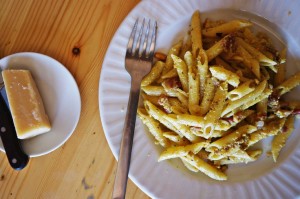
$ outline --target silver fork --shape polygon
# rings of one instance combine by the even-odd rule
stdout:
[[[156,34],[157,24],[155,20],[154,24],[151,28],[151,20],[148,21],[147,27],[145,27],[145,18],[139,31],[137,31],[138,27],[138,18],[135,23],[128,42],[125,60],[125,67],[127,71],[131,77],[131,86],[125,121],[123,130],[123,134],[121,142],[119,159],[116,173],[113,193],[112,198],[115,199],[121,199],[125,198],[125,196],[128,178],[128,174],[131,156],[132,146],[133,141],[137,110],[139,98],[140,89],[140,85],[143,77],[149,73],[151,69],[154,53],[156,38]]]

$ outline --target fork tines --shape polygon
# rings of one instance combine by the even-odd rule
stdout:
[[[139,28],[138,29],[139,23],[139,19],[137,19],[135,23],[128,42],[126,55],[127,53],[127,57],[128,55],[137,57],[142,58],[149,58],[153,57],[156,39],[157,26],[157,22],[155,21],[151,23],[151,20],[149,19],[147,24],[145,18],[144,18]],[[149,33],[151,37],[151,41],[149,38]]]

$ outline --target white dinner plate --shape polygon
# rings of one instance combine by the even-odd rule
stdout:
[[[67,140],[72,134],[79,120],[81,108],[81,103],[79,90],[75,81],[71,74],[62,64],[50,57],[41,54],[29,52],[23,52],[10,55],[1,59],[0,64],[1,69],[11,68],[12,69],[27,69],[31,72],[40,93],[48,116],[52,127],[50,131],[32,138],[21,141],[25,153],[32,157],[44,155],[51,152],[59,147],[67,141]],[[2,141],[0,141],[0,150],[4,152]]]
[[[118,157],[121,136],[127,105],[130,86],[130,77],[124,67],[124,60],[127,42],[132,28],[136,18],[147,18],[156,19],[158,23],[157,51],[165,52],[180,38],[187,33],[190,17],[195,10],[200,10],[202,21],[207,17],[215,19],[228,19],[240,18],[252,21],[256,31],[262,31],[268,34],[278,49],[288,46],[287,65],[287,76],[300,70],[300,23],[299,16],[300,2],[293,0],[284,1],[252,0],[212,0],[208,1],[190,0],[181,1],[177,0],[146,0],[137,5],[121,24],[110,44],[103,63],[99,85],[99,101],[101,118],[105,134],[110,147],[115,157]],[[152,198],[180,199],[185,198],[273,198],[295,198],[300,195],[300,143],[300,123],[298,118],[295,123],[295,129],[281,153],[277,163],[273,163],[272,156],[266,155],[270,148],[270,138],[262,142],[258,146],[264,150],[264,155],[260,157],[258,161],[252,163],[230,166],[227,172],[228,180],[224,182],[215,181],[200,173],[192,173],[183,168],[182,163],[177,160],[157,162],[158,157],[162,149],[154,144],[152,138],[139,119],[137,119],[129,176],[133,182]],[[296,87],[286,98],[293,100],[300,100],[298,93],[300,89]]]

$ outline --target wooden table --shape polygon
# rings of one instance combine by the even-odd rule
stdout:
[[[47,155],[31,159],[29,165],[22,171],[15,171],[9,165],[4,153],[0,153],[0,198],[20,198],[24,199],[45,198],[81,198],[91,199],[98,198],[111,198],[114,180],[114,176],[117,164],[107,143],[101,124],[98,105],[98,86],[102,64],[106,51],[111,39],[121,22],[140,0],[25,0],[0,0],[0,58],[18,52],[30,51],[45,54],[52,57],[62,63],[74,76],[80,89],[82,104],[81,117],[75,131],[71,137],[62,147]],[[141,191],[130,181],[127,190],[127,198],[149,198]]]

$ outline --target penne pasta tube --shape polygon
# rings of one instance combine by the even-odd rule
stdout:
[[[172,107],[172,111],[176,114],[178,115],[180,114],[184,114],[188,112],[187,107],[183,106],[181,102],[181,101],[176,98],[169,98],[169,101]]]
[[[165,66],[165,64],[163,62],[159,61],[157,61],[154,65],[151,70],[143,79],[141,83],[141,86],[147,86],[154,82],[155,80],[159,78],[162,71]]]
[[[236,39],[238,44],[240,45],[246,50],[256,59],[260,62],[269,64],[270,65],[277,65],[277,62],[274,61],[270,59],[262,53],[243,40],[242,38],[237,37]],[[274,72],[276,72],[275,70]]]
[[[239,112],[238,116],[236,116],[230,122],[225,120],[227,118],[218,120],[218,121],[215,125],[215,130],[217,131],[226,131],[230,129],[232,127],[236,125],[255,111],[252,110],[245,110],[247,111]],[[204,129],[205,123],[204,117],[200,116],[185,114],[179,114],[181,115],[177,115],[177,121],[182,124],[192,127],[196,127],[201,128],[195,131],[199,131]],[[219,132],[216,134],[218,135],[223,134],[225,133]]]
[[[186,155],[188,156],[182,157],[182,158],[203,173],[216,180],[226,180],[227,178],[227,176],[225,174],[215,167],[209,164],[195,155],[191,154]]]
[[[257,130],[258,129],[254,126],[250,125],[244,125],[231,133],[223,137],[212,143],[207,147],[209,150],[210,151],[214,151],[219,149],[223,149],[227,147],[229,147],[229,148],[235,145],[236,144],[240,144],[245,142],[246,140],[243,140],[242,137],[245,139],[246,139],[246,136],[243,137],[243,135],[248,134],[250,134]],[[236,141],[239,140],[240,142],[240,143]]]
[[[182,161],[185,167],[189,170],[193,172],[198,172],[199,170],[195,167],[193,166],[188,162],[182,158],[180,158]]]
[[[231,118],[225,118],[222,120],[219,121],[225,121],[226,119],[230,121],[231,122],[223,122],[222,125],[220,124],[215,127],[220,127],[215,129],[226,131],[233,127],[237,125],[249,116],[254,113],[254,110],[243,110],[245,111],[240,111],[235,113]]]
[[[236,87],[238,86],[240,82],[239,80],[239,76],[236,74],[230,71],[218,66],[210,66],[210,68],[209,69],[213,77],[214,77],[222,81],[224,81],[229,82],[227,83],[233,86]]]
[[[203,49],[200,49],[197,59],[197,65],[199,77],[200,85],[200,99],[202,99],[205,91],[205,87],[208,75],[208,59],[206,53]]]
[[[261,155],[262,151],[262,150],[246,151],[245,151],[241,149],[238,150],[238,151],[233,154],[232,153],[232,157],[235,157],[239,159],[243,160],[244,163],[252,162],[254,161]]]
[[[253,91],[255,88],[255,84],[253,80],[250,80],[246,82],[238,86],[238,87],[231,91],[227,94],[227,98],[232,101],[238,100],[239,99]]]
[[[221,137],[227,133],[225,131],[215,130],[214,131],[212,134],[205,134],[202,129],[203,128],[195,127],[191,127],[190,130],[194,135],[199,136],[206,139],[216,138]]]
[[[276,162],[279,154],[281,150],[285,145],[287,140],[293,131],[294,129],[294,118],[293,116],[289,116],[286,120],[284,126],[280,132],[276,135],[274,137],[272,143],[272,147],[271,149],[272,155],[274,162]]]
[[[197,154],[201,149],[207,145],[208,144],[204,141],[202,141],[200,142],[184,146],[177,146],[169,147],[164,151],[163,151],[159,157],[158,161],[161,161],[169,159],[176,158],[180,157],[187,156],[189,152],[192,152],[193,154]]]
[[[141,93],[141,95],[144,101],[145,100],[152,102],[151,103],[157,106],[159,105],[159,100],[160,96],[154,96],[148,95],[144,93]]]
[[[205,88],[202,100],[200,104],[200,115],[204,115],[209,111],[211,103],[212,103],[215,93],[216,88],[215,87],[214,80],[211,78],[207,78],[205,86]]]
[[[237,53],[243,58],[243,62],[255,75],[259,80],[260,78],[260,68],[258,60],[257,60],[251,56],[249,52],[244,48],[242,46],[238,46],[237,49]]]
[[[192,54],[188,51],[185,55],[185,59],[188,65],[188,86],[189,84],[188,92],[189,96],[188,99],[188,104],[189,110],[191,114],[195,114],[197,111],[194,107],[198,105],[199,105],[200,95],[200,87],[199,76],[197,70],[193,64],[192,59]]]
[[[190,28],[191,28],[190,32],[192,44],[192,53],[194,57],[197,57],[199,50],[202,49],[202,42],[201,25],[200,13],[201,12],[197,11],[193,13],[191,20]]]
[[[180,114],[182,115],[177,115],[177,121],[182,124],[189,126],[201,127],[202,129],[204,126],[204,117],[196,116],[197,115],[184,114]]]
[[[209,111],[206,115],[204,119],[204,131],[203,129],[204,134],[210,135],[213,134],[214,129],[218,119],[220,118],[223,108],[225,104],[226,95],[227,95],[228,86],[226,82],[223,82],[217,89],[213,100],[211,105],[211,109]]]
[[[224,51],[228,51],[232,50],[232,49],[235,45],[235,37],[232,35],[230,34],[224,37],[207,50],[206,51],[207,57],[209,62],[219,55]]]
[[[184,107],[187,107],[188,105],[188,101],[187,94],[179,88],[178,89],[177,83],[178,85],[178,81],[173,79],[168,79],[164,81],[163,80],[162,84],[161,84],[165,91],[166,92],[161,94],[165,94],[170,97],[177,97],[181,102]]]
[[[143,91],[149,96],[159,96],[164,94],[166,95],[167,93],[163,87],[161,86],[144,86],[140,88],[143,90],[141,91]],[[172,95],[173,97],[176,96],[174,92],[171,93],[173,94],[169,93],[171,97]]]
[[[232,33],[239,30],[243,28],[252,26],[252,23],[248,21],[244,20],[233,20],[215,27],[210,28],[202,30],[202,34],[207,37],[216,37],[223,36],[227,34]]]
[[[262,153],[262,151],[260,150],[252,150],[254,151],[249,151],[245,152],[244,157],[240,157],[232,156],[226,157],[218,161],[219,165],[230,164],[247,163],[252,162],[258,159]],[[243,155],[241,154],[241,152],[239,156]]]
[[[282,118],[275,120],[266,124],[263,128],[255,132],[250,135],[248,144],[247,146],[249,147],[261,140],[267,137],[276,135],[282,128],[285,122],[285,119],[287,118]]]
[[[150,116],[159,121],[166,127],[172,131],[175,132],[182,137],[183,137],[183,135],[170,121],[166,119],[167,114],[162,111],[150,102],[145,100],[144,101],[144,106]]]
[[[162,72],[162,75],[164,75],[168,72],[173,69],[174,61],[173,63],[172,55],[174,55],[178,56],[180,52],[182,46],[182,42],[181,40],[174,45],[172,47],[169,51],[166,59],[165,66]]]
[[[270,95],[272,94],[272,90],[267,88],[268,89],[265,89],[263,93],[257,97],[253,98],[242,105],[234,110],[230,113],[225,115],[227,117],[229,117],[238,112],[245,110],[254,105],[262,101],[267,100]]]
[[[300,84],[300,72],[297,72],[297,73],[287,79],[282,83],[278,86],[276,87],[274,93],[279,94],[277,95],[281,96],[286,93]]]
[[[161,146],[166,147],[170,145],[170,144],[167,140],[163,135],[163,132],[159,124],[160,123],[145,113],[146,112],[142,110],[144,109],[139,108],[137,112],[137,113],[139,117],[142,121],[148,128],[150,132],[158,142]]]
[[[177,122],[177,119],[172,117],[169,115],[165,115],[166,120],[168,120],[180,133],[182,135],[188,139],[190,141],[194,143],[200,140],[203,140],[200,138],[195,136],[186,125],[183,125]]]
[[[253,99],[257,98],[264,90],[267,84],[267,83],[265,80],[259,84],[255,89],[255,90],[251,92],[243,97],[237,100],[233,101],[229,101],[225,109],[223,110],[221,115],[222,117],[228,113],[236,109],[244,104],[245,104]]]
[[[179,146],[186,145],[190,143],[185,137],[180,137],[178,134],[171,131],[167,131],[169,132],[163,132],[163,134],[162,134],[165,138],[169,140],[173,143],[176,143],[174,144],[173,145],[177,146],[175,145]]]
[[[187,92],[189,91],[188,76],[188,68],[184,61],[180,58],[175,55],[171,55],[172,58],[174,63],[174,67],[177,71],[180,81],[184,91]]]
[[[239,146],[237,145],[230,148],[217,150],[211,152],[208,157],[209,160],[216,161],[223,159],[223,158],[232,156],[232,155],[237,153],[241,150]]]
[[[262,94],[255,98],[254,98],[246,103],[245,103],[241,106],[241,110],[245,110],[250,107],[256,104],[265,100],[267,100],[268,97],[272,94],[272,90],[268,88],[266,88],[263,92]],[[267,104],[265,103],[263,108],[265,109],[265,110],[261,110],[259,111],[264,112],[266,113],[266,108],[267,108],[266,106]]]
[[[160,79],[164,79],[162,80],[169,78],[173,78],[178,76],[177,70],[178,69],[174,68],[172,69],[168,72],[160,77],[162,78]]]

